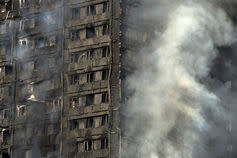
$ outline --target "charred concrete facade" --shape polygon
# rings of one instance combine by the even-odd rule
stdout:
[[[147,37],[137,33],[136,25],[131,23],[125,24],[127,18],[121,19],[139,3],[135,1],[102,0],[3,0],[0,3],[0,52],[0,96],[1,102],[0,117],[1,121],[0,152],[0,158],[19,157],[23,158],[40,157],[51,158],[56,157],[113,158],[120,157],[122,140],[121,124],[120,120],[122,103],[126,98],[122,96],[122,81],[131,70],[132,66],[120,61],[130,55],[134,45],[140,44],[138,39],[145,42]]]

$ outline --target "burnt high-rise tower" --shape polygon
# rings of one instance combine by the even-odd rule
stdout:
[[[236,75],[237,68],[235,60],[236,56],[236,0],[184,0],[180,1],[172,0],[0,0],[0,158],[175,158],[211,158],[222,157],[229,158],[236,157],[237,138],[233,135],[237,130],[235,124],[237,109]]]
[[[142,45],[146,40],[146,36],[142,33],[132,21],[125,24],[126,16],[140,4],[136,1],[126,0],[122,1],[116,0],[0,0],[0,112],[0,158],[7,158],[52,158],[56,157],[75,158],[118,158],[121,151],[120,108],[123,101],[121,93],[123,84],[122,80],[131,70],[133,66],[120,61],[127,56],[131,56],[131,52],[136,51],[134,46]]]

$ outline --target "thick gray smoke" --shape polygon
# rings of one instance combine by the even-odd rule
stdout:
[[[136,142],[138,151],[134,151],[132,146],[124,148],[124,157],[134,157],[134,153],[138,152],[139,157],[146,158],[186,158],[197,157],[208,158],[225,157],[225,151],[233,152],[233,146],[220,137],[232,128],[232,124],[225,124],[229,120],[234,119],[234,115],[228,112],[222,104],[225,99],[221,98],[223,91],[230,91],[223,85],[214,83],[215,90],[211,89],[207,82],[214,82],[209,76],[214,60],[218,57],[219,53],[217,47],[230,46],[235,42],[236,38],[235,29],[231,19],[221,5],[216,1],[204,1],[200,0],[194,1],[185,0],[179,1],[166,1],[158,0],[144,2],[148,7],[151,3],[153,6],[147,13],[149,18],[157,24],[156,37],[152,45],[154,51],[150,52],[146,49],[141,51],[146,55],[147,60],[145,64],[138,66],[138,70],[128,78],[129,91],[133,89],[134,93],[127,103],[127,115],[134,116],[127,121],[128,127],[125,135]],[[217,137],[211,138],[212,135]]]

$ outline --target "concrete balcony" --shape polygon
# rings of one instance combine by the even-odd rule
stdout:
[[[67,91],[68,93],[72,93],[84,91],[95,90],[97,89],[108,88],[108,80],[104,80],[102,81],[95,81],[91,83],[87,83],[78,85],[71,85],[67,87]]]
[[[106,103],[102,104],[88,106],[80,107],[73,108],[70,108],[69,111],[68,115],[72,116],[71,117],[70,119],[73,119],[74,115],[77,119],[77,116],[81,115],[85,115],[90,113],[94,113],[98,112],[107,111],[109,110],[109,104],[105,104]]]
[[[103,149],[99,150],[95,150],[91,151],[79,152],[77,153],[77,157],[93,158],[98,157],[108,157],[109,155],[109,150],[107,149]]]
[[[68,66],[68,71],[78,70],[82,70],[82,68],[85,72],[88,68],[88,70],[94,68],[92,67],[106,66],[110,64],[111,60],[111,58],[110,57],[107,57],[103,58],[95,60],[88,60],[83,62],[75,63],[70,63]]]
[[[110,41],[110,36],[108,35],[104,35],[106,36],[102,36],[91,38],[89,38],[81,40],[74,41],[68,40],[66,42],[66,46],[68,49],[79,48],[77,47],[87,46],[94,45],[98,45],[102,43],[109,43]]]
[[[87,136],[96,135],[102,135],[108,133],[108,129],[109,129],[108,125],[104,126],[103,126],[96,128],[91,128],[79,129],[71,131],[70,131],[66,134],[68,134],[68,137],[79,138],[77,137],[82,138],[86,138]]]
[[[105,13],[99,14],[91,16],[86,16],[81,18],[75,19],[71,19],[67,21],[65,25],[67,26],[65,27],[71,27],[75,26],[88,24],[90,23],[94,23],[96,22],[108,20],[110,18],[110,14],[107,12]]]

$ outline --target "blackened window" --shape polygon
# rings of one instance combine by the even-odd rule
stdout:
[[[109,3],[108,2],[104,2],[103,5],[103,13],[108,11],[109,9]]]
[[[95,81],[94,80],[94,73],[92,72],[90,73],[88,73],[87,76],[87,83]]]
[[[75,19],[80,17],[80,8],[72,8],[72,19]]]
[[[78,121],[76,120],[71,120],[70,123],[70,130],[74,130],[78,128]]]
[[[107,115],[103,115],[101,119],[101,126],[102,126],[106,125],[107,121]]]
[[[106,57],[107,55],[107,50],[105,46],[102,51],[102,57]]]
[[[70,38],[72,41],[79,40],[80,39],[79,32],[80,34],[80,30],[73,30],[71,31],[70,32]]]
[[[93,82],[94,80],[94,73],[90,73],[90,82]]]
[[[93,58],[94,53],[94,49],[92,49],[88,51],[87,54],[87,58],[88,60]]]
[[[92,149],[92,140],[87,140],[89,141],[85,141],[85,151],[91,151]]]
[[[4,130],[6,131],[3,131],[3,142],[4,144],[8,144],[9,143],[10,135],[9,131],[8,130]]]
[[[9,65],[5,67],[5,75],[8,75],[12,74],[13,68],[13,67]]]
[[[103,47],[102,52],[102,57],[106,57],[110,55],[110,51],[109,47]]]
[[[108,70],[103,70],[102,73],[102,80],[107,80],[108,78]]]
[[[102,103],[107,103],[108,101],[108,97],[107,93],[103,93],[102,96]]]
[[[10,158],[9,154],[4,152],[2,154],[2,158]]]
[[[102,140],[101,138],[101,149],[106,149],[108,147],[108,143],[107,138],[103,138]]]
[[[87,16],[94,15],[96,14],[95,10],[95,6],[93,5],[89,6],[87,8]]]
[[[92,117],[88,118],[86,120],[86,128],[93,128],[93,122],[94,122]]]
[[[70,55],[70,62],[73,63],[77,63],[78,62],[79,54],[78,53],[74,53]]]
[[[11,96],[12,94],[12,87],[10,86],[8,86],[8,95]]]
[[[70,84],[72,85],[79,84],[79,74],[74,74],[70,76]]]
[[[3,117],[4,119],[8,119],[9,117],[9,109],[4,109],[3,112]]]
[[[7,0],[6,9],[8,11],[12,10],[11,9],[12,1],[10,0],[8,2]]]
[[[95,28],[93,27],[89,27],[91,28],[86,28],[86,38],[93,38],[95,35]]]
[[[93,94],[90,94],[86,95],[86,105],[88,106],[93,104],[94,102],[94,95]]]
[[[105,25],[103,25],[103,35],[108,35],[109,33],[109,25],[107,24]]]
[[[58,106],[58,100],[56,98],[54,101],[54,105],[57,106]]]

